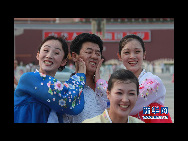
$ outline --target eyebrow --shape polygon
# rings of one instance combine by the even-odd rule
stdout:
[[[128,90],[131,91],[137,91],[135,90]]]
[[[46,46],[51,48],[51,46],[47,45],[43,46],[46,47]]]
[[[124,48],[121,50],[129,50],[129,48]],[[133,48],[136,49],[143,49],[141,48]]]
[[[116,89],[122,91],[124,90],[121,89]],[[137,91],[135,90],[128,90],[131,91]]]
[[[92,50],[93,52],[93,49],[92,48],[88,48],[85,50]],[[95,50],[96,52],[100,52],[100,50]]]
[[[47,45],[43,46],[46,47],[46,46],[51,48],[51,46]],[[55,49],[57,49],[61,51],[61,49],[56,47]]]

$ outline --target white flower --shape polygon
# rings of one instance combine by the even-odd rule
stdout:
[[[61,91],[63,88],[63,84],[59,81],[58,81],[54,83],[55,87],[55,89],[57,89]]]
[[[46,74],[40,73],[41,78],[42,77],[46,77]]]
[[[76,75],[73,75],[72,78],[73,79],[80,82],[80,77]]]

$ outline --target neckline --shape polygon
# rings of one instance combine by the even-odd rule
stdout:
[[[143,69],[138,78],[138,80],[146,73],[145,69]]]
[[[106,108],[105,111],[107,118],[108,119],[111,124],[112,122],[112,121],[108,113],[108,110]],[[129,117],[128,115],[128,119],[127,123],[129,123]]]

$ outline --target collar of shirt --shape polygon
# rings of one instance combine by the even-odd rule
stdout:
[[[111,121],[110,117],[108,113],[108,111],[109,110],[105,109],[106,116],[110,123],[112,123],[112,119]],[[128,122],[126,123],[129,123],[129,115],[128,118]]]

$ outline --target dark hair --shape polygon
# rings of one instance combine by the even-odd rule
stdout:
[[[71,43],[70,48],[70,52],[72,56],[72,52],[74,52],[78,54],[79,56],[80,52],[81,48],[82,48],[82,44],[85,42],[90,42],[98,44],[100,49],[101,55],[102,57],[103,43],[103,42],[100,38],[100,37],[94,34],[87,33],[84,33],[80,34],[77,36],[75,38]]]
[[[45,38],[39,46],[38,50],[40,54],[40,50],[43,44],[49,40],[57,40],[61,43],[63,51],[64,51],[64,55],[63,60],[67,58],[68,54],[68,47],[65,36],[58,37],[54,36],[49,36]],[[66,64],[65,66],[61,66],[57,69],[60,71],[61,71],[65,68]]]
[[[108,88],[107,88],[110,92],[114,84],[117,80],[135,83],[137,88],[137,96],[139,93],[139,84],[138,79],[131,71],[123,69],[120,69],[118,70],[113,73],[112,74],[108,82]]]
[[[121,51],[122,49],[128,42],[133,40],[134,39],[138,40],[140,43],[143,49],[143,52],[145,52],[144,42],[143,41],[139,36],[132,34],[131,35],[127,35],[120,40],[119,45],[119,53],[121,56]]]

